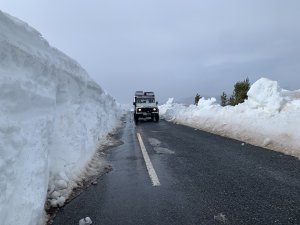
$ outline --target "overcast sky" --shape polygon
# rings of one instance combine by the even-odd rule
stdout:
[[[0,0],[0,9],[24,21],[41,32],[51,45],[61,50],[80,63],[89,74],[95,80],[120,103],[131,103],[133,93],[137,90],[155,91],[159,101],[165,101],[168,97],[183,98],[193,96],[197,93],[206,96],[219,96],[224,91],[231,93],[235,82],[249,77],[252,83],[262,76],[279,81],[280,86],[287,89],[300,89],[300,0],[206,0],[152,0],[148,1],[138,0],[89,0],[85,1],[63,0]]]

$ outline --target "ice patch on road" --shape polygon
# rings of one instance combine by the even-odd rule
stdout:
[[[154,151],[159,154],[174,154],[175,152],[167,148],[159,147],[154,147]]]
[[[161,147],[162,143],[161,141],[155,138],[148,138],[148,140],[150,144],[153,148],[156,153],[161,154],[174,154],[175,152],[165,147]]]
[[[148,138],[148,140],[150,144],[150,145],[154,147],[154,146],[158,146],[162,143],[157,139],[153,138]]]
[[[214,216],[214,220],[215,220],[222,223],[226,224],[228,220],[227,219],[225,215],[226,214],[220,213],[218,215]]]

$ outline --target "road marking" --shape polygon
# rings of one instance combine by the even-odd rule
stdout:
[[[137,135],[139,142],[140,146],[144,159],[149,175],[152,182],[153,186],[160,186],[160,182],[156,173],[154,169],[148,154],[142,139],[140,133],[137,133]]]

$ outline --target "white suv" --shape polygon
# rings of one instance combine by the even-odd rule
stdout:
[[[138,122],[139,118],[149,118],[153,121],[155,120],[157,123],[159,120],[159,110],[157,106],[159,104],[155,101],[155,97],[154,92],[150,92],[136,91],[134,98],[133,104],[134,106],[134,119],[136,123]]]

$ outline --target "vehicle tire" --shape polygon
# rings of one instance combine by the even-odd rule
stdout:
[[[155,121],[158,122],[159,122],[159,115],[155,115]]]
[[[151,116],[151,120],[153,123],[154,119],[154,116]]]

